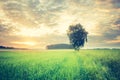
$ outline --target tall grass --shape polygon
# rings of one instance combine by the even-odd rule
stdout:
[[[69,50],[54,50],[52,51],[0,51],[0,80],[120,80],[120,50],[80,50],[80,52],[76,52]]]

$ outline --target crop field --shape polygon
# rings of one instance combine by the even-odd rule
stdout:
[[[34,50],[26,50],[20,51],[15,50],[17,51],[0,51],[0,80],[120,80],[120,50],[81,50],[78,52],[71,50],[40,50],[42,51]]]

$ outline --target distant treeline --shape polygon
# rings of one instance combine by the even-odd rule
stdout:
[[[0,49],[11,49],[22,50],[29,50],[26,48],[18,48],[5,46],[0,46]]]
[[[0,49],[14,49],[16,48],[12,47],[0,46]]]
[[[104,50],[111,49],[117,49],[115,50],[119,49],[120,49],[120,48],[92,48],[96,50],[102,50],[100,49]]]
[[[50,49],[73,49],[72,45],[66,44],[51,44],[53,45],[49,45],[45,48]]]
[[[66,44],[53,44],[46,46],[46,49],[73,49],[72,45]],[[117,49],[115,50],[119,49],[120,49],[120,48],[92,48],[90,49],[97,50],[102,50],[115,49],[113,50]]]

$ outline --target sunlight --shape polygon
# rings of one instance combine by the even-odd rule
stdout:
[[[36,45],[36,42],[11,42],[15,44],[20,44],[32,46]]]
[[[97,22],[93,20],[94,21],[87,21],[87,20],[83,22],[81,21],[83,24],[82,24],[84,28],[85,26],[86,32],[87,30],[89,34],[87,35],[95,35],[100,36],[101,35],[97,29],[97,25],[96,27],[97,23]]]
[[[50,32],[49,28],[45,27],[41,27],[37,28],[33,27],[35,28],[22,27],[20,29],[19,27],[19,32],[16,32],[16,35],[24,36],[33,37],[37,37],[42,36],[48,34],[48,31],[50,34],[51,30]]]

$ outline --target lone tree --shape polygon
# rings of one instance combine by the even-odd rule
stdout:
[[[82,46],[83,48],[86,41],[87,43],[87,36],[88,32],[85,30],[81,24],[77,24],[75,25],[70,25],[68,30],[67,33],[68,36],[71,44],[76,51],[80,51],[79,50]]]

